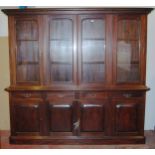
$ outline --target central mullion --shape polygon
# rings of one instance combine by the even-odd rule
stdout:
[[[74,20],[73,25],[73,80],[75,85],[78,85],[79,84],[78,71],[78,49],[79,51],[78,44],[78,15],[73,15],[73,22]]]

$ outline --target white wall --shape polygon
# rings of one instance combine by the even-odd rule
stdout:
[[[154,129],[155,123],[155,10],[150,13],[148,17],[148,29],[147,52],[147,69],[146,84],[152,89],[147,93],[146,102],[146,106],[145,123],[145,129]]]
[[[0,37],[3,36],[8,36],[8,21],[7,23],[8,19],[7,16],[2,13],[0,9]]]
[[[151,89],[147,94],[146,102],[146,106],[145,123],[145,129],[147,130],[154,129],[155,121],[155,11],[152,11],[150,15],[149,13],[148,20],[148,36],[147,57],[147,87],[148,85]],[[9,35],[8,34],[8,31],[7,16],[5,16],[1,11],[0,13],[0,37]],[[1,53],[3,51],[0,51],[0,57],[2,56]],[[0,74],[2,74],[1,72],[0,70]],[[8,86],[7,84],[6,88]],[[4,118],[0,118],[1,119],[3,119]],[[4,91],[4,88],[3,89]]]

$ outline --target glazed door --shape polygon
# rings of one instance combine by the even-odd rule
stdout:
[[[114,19],[114,61],[114,65],[115,83],[119,84],[128,83],[126,84],[133,83],[138,83],[142,82],[143,74],[142,68],[145,64],[145,57],[144,59],[145,53],[145,47],[142,45],[145,45],[145,36],[141,34],[145,31],[145,24],[142,24],[142,19],[143,17],[137,15],[133,16],[127,15],[129,16],[123,15],[119,15],[121,16],[115,16]]]
[[[75,41],[75,25],[76,21],[75,20],[75,16],[69,15],[53,15],[55,16],[50,16],[46,19],[47,27],[48,32],[47,30],[46,40],[47,38],[46,44],[48,45],[47,54],[47,76],[46,76],[48,84],[53,85],[71,85],[75,84],[76,80],[76,77],[74,73],[76,72],[76,66],[75,68],[76,63],[75,54],[75,47],[74,49]]]
[[[78,28],[79,26],[78,37],[79,35],[78,49],[79,55],[78,53],[79,63],[79,83],[85,85],[100,84],[98,85],[103,84],[106,82],[106,17],[103,15],[80,15],[78,24],[79,22]]]
[[[37,85],[40,84],[41,77],[40,76],[41,72],[40,71],[40,62],[41,64],[40,58],[40,54],[41,48],[39,48],[40,46],[40,40],[39,35],[40,37],[40,31],[39,20],[38,16],[25,16],[21,18],[16,16],[15,21],[16,26],[15,30],[16,50],[15,58],[16,66],[16,83],[19,84]]]

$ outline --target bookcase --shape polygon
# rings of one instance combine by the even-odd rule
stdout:
[[[145,85],[146,63],[146,48],[147,26],[147,14],[153,9],[145,8],[52,8],[50,9],[12,9],[2,10],[8,15],[9,23],[10,71],[11,85],[5,89],[9,92],[10,106],[10,113],[11,131],[10,142],[16,144],[120,144],[145,143],[144,131],[145,97],[146,91],[150,89]]]

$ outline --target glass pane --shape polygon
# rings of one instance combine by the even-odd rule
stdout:
[[[72,20],[68,19],[64,19],[56,18],[58,19],[53,19],[50,23],[50,54],[51,72],[51,81],[56,82],[72,82],[72,55],[73,49],[72,44],[73,36],[73,29]]]
[[[59,39],[62,40],[71,40],[72,38],[72,30],[73,32],[72,28],[73,30],[72,25],[72,20],[68,19],[62,19],[56,18],[58,19],[53,19],[50,24],[50,40],[54,39],[59,40]]]
[[[132,19],[121,19],[123,20],[119,20],[118,25],[118,39],[127,40],[139,40],[139,32],[140,24],[138,20]]]
[[[24,82],[29,82],[38,81],[39,79],[39,75],[38,77],[39,73],[38,74],[39,70],[39,65],[34,63],[35,64],[30,64],[24,65],[26,64],[21,64],[17,66],[17,74],[18,72],[17,77],[17,81]]]
[[[105,35],[105,21],[102,19],[86,19],[84,20],[83,20],[82,24],[83,32],[82,30],[83,38],[84,39],[88,39],[86,38],[91,39],[96,39],[94,38],[99,39],[104,39]]]
[[[52,64],[52,66],[51,77],[53,81],[58,82],[71,81],[72,79],[72,65],[68,64],[61,64],[57,63],[59,64]]]
[[[17,21],[16,35],[17,43],[17,56],[16,54],[17,60],[17,82],[38,82],[39,80],[39,56],[38,37],[38,31],[37,22],[35,21],[30,20],[27,20],[23,21]]]
[[[105,41],[103,40],[83,40],[83,44],[82,48],[83,54],[83,62],[90,62],[88,61],[95,62],[99,61],[103,62],[104,59],[105,61],[104,55],[105,57],[104,49]]]
[[[102,19],[86,19],[82,21],[82,81],[86,83],[104,82],[105,80],[105,21]]]
[[[17,46],[18,47],[17,60],[18,63],[27,62],[37,62],[39,61],[38,48],[38,42],[36,41],[18,41]]]
[[[23,21],[17,21],[16,26],[17,24],[16,28],[17,40],[37,40],[38,36],[38,31],[37,22],[35,21],[30,20],[27,20]]]
[[[50,56],[50,60],[52,60],[52,62],[72,62],[72,42],[67,40],[68,41],[64,40],[55,40],[57,41],[53,40],[55,41],[50,41],[50,52],[51,50]]]
[[[140,28],[140,24],[138,20],[132,19],[128,19],[130,20],[120,20],[118,23],[118,29],[117,48],[117,82],[136,82],[140,80],[140,71],[139,60],[140,56],[139,49],[139,44]]]
[[[95,81],[100,82],[104,81],[104,76],[105,72],[104,69],[104,67],[105,69],[104,64],[100,63],[102,64],[96,63],[98,64],[89,63],[85,63],[87,64],[83,64],[83,82],[93,82]]]

